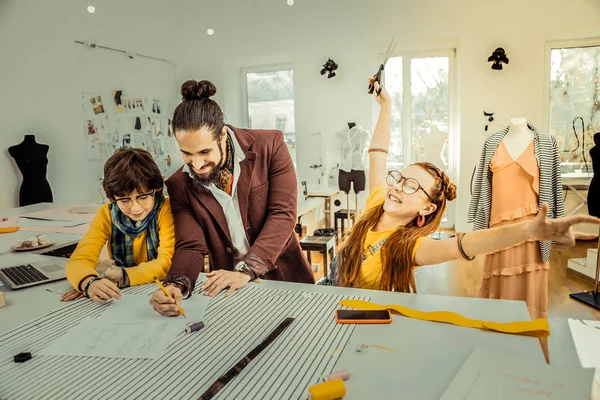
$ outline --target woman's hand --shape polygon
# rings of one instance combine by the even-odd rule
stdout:
[[[369,77],[369,84],[373,84],[374,82],[374,87],[373,96],[377,102],[378,103],[383,106],[384,105],[391,105],[391,100],[389,96],[389,95],[385,89],[384,88],[378,96],[377,93],[379,91],[380,87],[379,82],[375,82],[375,77],[371,77],[370,79]]]
[[[543,203],[540,210],[534,219],[530,221],[528,231],[532,239],[540,241],[554,241],[553,247],[560,249],[571,247],[575,244],[576,236],[571,227],[576,224],[585,223],[600,224],[600,219],[592,216],[580,214],[570,216],[556,219],[548,219],[547,215],[549,208],[547,204]],[[576,238],[585,238],[579,233]]]

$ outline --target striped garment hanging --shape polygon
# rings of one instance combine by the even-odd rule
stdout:
[[[560,161],[556,139],[548,134],[539,133],[535,126],[528,123],[528,128],[534,132],[534,150],[540,171],[540,185],[539,208],[545,201],[549,206],[548,218],[559,218],[564,216],[564,202],[560,170]],[[474,230],[489,229],[492,195],[492,172],[490,168],[491,160],[497,148],[511,128],[507,127],[502,130],[493,134],[486,139],[477,169],[476,176],[468,213],[468,223],[474,223]],[[548,260],[551,248],[551,241],[540,242],[540,252],[543,263]]]

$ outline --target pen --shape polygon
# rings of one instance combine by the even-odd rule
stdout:
[[[170,298],[173,298],[170,292],[168,292],[158,279],[155,276],[154,278],[155,282],[163,292],[164,294]],[[182,315],[187,319],[187,318],[185,315],[184,310],[180,307],[179,306],[178,312]]]

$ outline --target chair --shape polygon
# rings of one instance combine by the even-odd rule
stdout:
[[[336,236],[306,236],[300,241],[300,245],[303,251],[307,251],[307,258],[312,267],[311,251],[318,251],[323,254],[323,266],[324,276],[327,276],[328,272],[327,270],[328,266],[329,258],[333,259],[335,250]]]
[[[337,236],[338,232],[338,218],[341,222],[341,233],[340,237],[343,237],[344,233],[344,221],[348,219],[348,230],[351,226],[349,221],[352,220],[352,227],[356,222],[357,215],[355,210],[340,209],[334,213],[334,229]]]

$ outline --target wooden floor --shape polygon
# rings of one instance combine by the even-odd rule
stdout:
[[[568,294],[594,289],[592,285],[566,274],[568,259],[586,257],[586,252],[589,247],[597,247],[597,241],[580,241],[573,248],[565,250],[553,250],[550,257],[549,288],[549,319],[556,318],[600,319],[600,313],[592,308],[571,299]],[[419,293],[467,297],[476,297],[479,290],[484,257],[477,257],[474,261],[470,262],[462,260],[437,265],[418,268],[416,274]],[[313,266],[319,263],[319,270],[315,272],[315,279],[321,278],[323,272],[321,255],[316,252],[312,252],[312,258]]]

